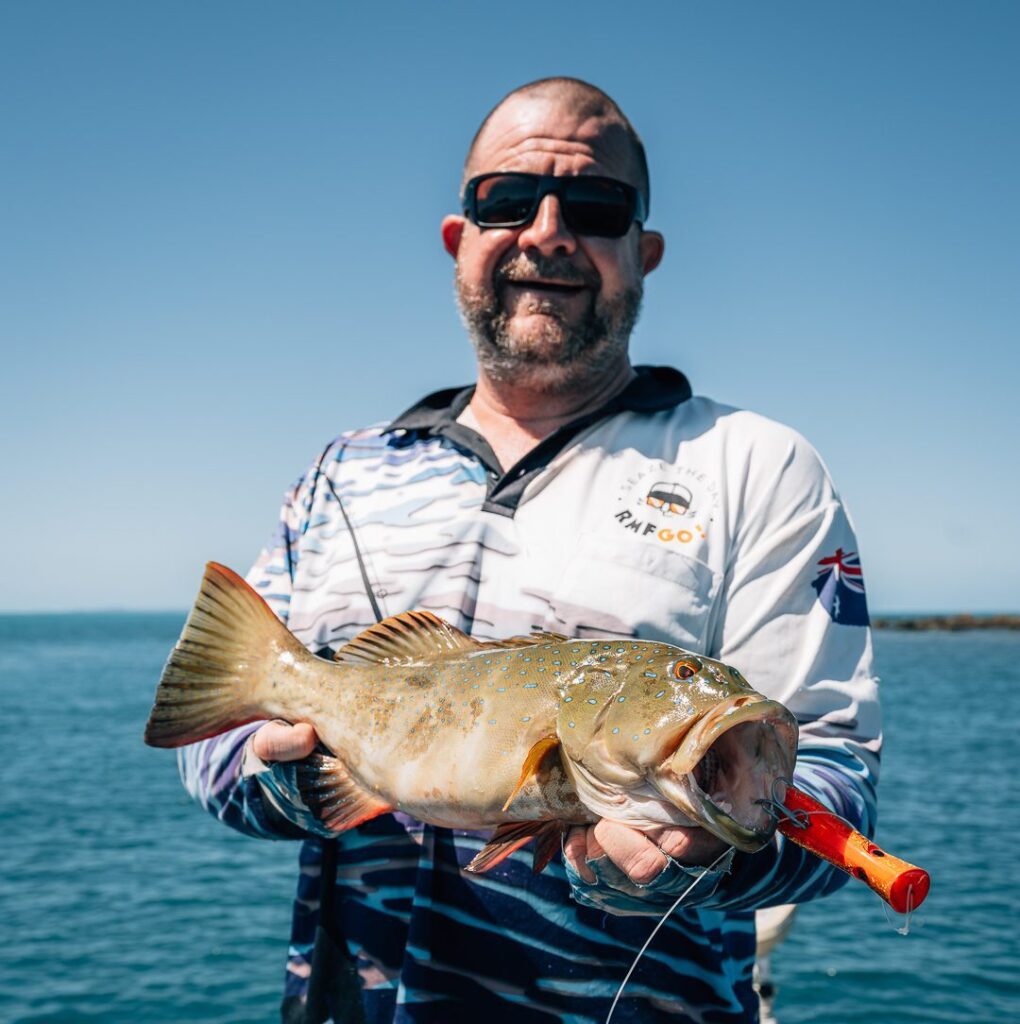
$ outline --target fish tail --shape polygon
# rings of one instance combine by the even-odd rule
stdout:
[[[180,747],[268,716],[263,686],[275,661],[286,651],[301,660],[310,656],[245,580],[228,568],[215,562],[208,562],[197,599],[162,674],[144,735],[145,743],[155,747]]]

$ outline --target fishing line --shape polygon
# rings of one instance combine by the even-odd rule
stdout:
[[[319,887],[319,919],[309,963],[309,973],[303,1014],[298,1021],[310,1024],[333,1020],[340,1024],[364,1024],[364,1011],[356,959],[352,953],[335,906],[338,850],[338,840],[322,839]],[[337,504],[351,540],[367,598],[377,623],[382,617],[354,529],[343,503],[324,467],[326,457],[335,442],[331,441],[322,452],[316,463],[311,487],[312,499],[319,479],[323,477]],[[335,462],[341,463],[350,441],[349,437],[341,443]],[[293,579],[294,567],[291,563],[291,575]]]
[[[334,441],[330,443],[320,457],[316,469],[316,480],[321,476],[325,481],[332,495],[336,502],[347,529],[357,561],[365,592],[376,620],[379,623],[384,617],[376,600],[374,589],[370,581],[362,553],[352,524],[343,503],[328,474],[323,469],[323,461]],[[342,462],[344,453],[349,443],[349,439],[344,441],[335,461]]]
[[[909,885],[907,890],[906,903],[906,911],[901,915],[897,914],[888,904],[883,901],[883,906],[888,923],[893,927],[898,934],[905,936],[910,934],[912,923],[916,927],[923,927],[924,923],[923,917],[914,917],[917,912],[913,900],[913,885]]]
[[[709,865],[703,869],[691,885],[686,888],[657,923],[642,946],[622,981],[612,1003],[604,1024],[609,1024],[619,1000],[639,961],[662,926],[687,896],[716,865],[729,855],[731,850],[727,849]]]

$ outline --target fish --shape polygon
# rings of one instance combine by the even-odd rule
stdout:
[[[466,869],[483,872],[534,840],[534,870],[541,871],[555,853],[566,828],[607,818],[641,829],[700,826],[740,851],[754,852],[770,842],[777,826],[769,804],[792,774],[798,739],[797,721],[785,706],[756,692],[735,667],[660,641],[606,637],[573,638],[545,631],[493,641],[475,639],[429,611],[411,611],[385,618],[342,645],[331,662],[309,652],[246,581],[224,565],[209,562],[195,604],[162,673],[143,739],[151,746],[169,748],[191,744],[251,722],[273,719],[312,725],[321,747],[295,769],[300,798],[328,829],[338,833],[395,810],[440,827],[495,831]]]

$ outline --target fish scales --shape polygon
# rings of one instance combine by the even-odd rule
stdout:
[[[736,669],[667,644],[606,638],[576,639],[548,633],[489,642],[477,641],[427,612],[410,612],[387,619],[356,637],[330,663],[309,654],[243,579],[210,562],[195,607],[163,672],[145,740],[156,746],[180,746],[263,717],[310,723],[331,755],[313,755],[297,774],[307,804],[337,832],[387,811],[400,810],[438,826],[497,829],[481,858],[484,870],[534,836],[547,859],[553,837],[569,824],[609,817],[643,828],[664,824],[701,825],[740,849],[755,850],[769,840],[776,824],[760,804],[792,770],[798,732],[789,711],[755,692]]]
[[[539,673],[523,660],[530,655],[515,651],[472,656],[464,668],[464,659],[450,654],[424,669],[415,666],[411,672],[399,666],[355,667],[333,682],[336,700],[334,713],[316,719],[324,723],[321,739],[369,789],[399,795],[399,808],[413,815],[430,813],[443,825],[475,828],[480,818],[493,823],[511,819],[500,810],[519,779],[523,762],[532,746],[553,729],[558,700],[551,687],[528,686]]]

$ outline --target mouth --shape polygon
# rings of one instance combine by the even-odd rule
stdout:
[[[783,780],[791,778],[797,743],[797,726],[792,716],[784,706],[765,700],[742,703],[742,698],[703,720],[681,744],[660,781],[660,788],[669,799],[690,811],[707,830],[739,849],[751,853],[768,844],[777,824],[761,802],[783,794]]]
[[[509,286],[523,290],[547,294],[575,295],[585,290],[586,286],[583,284],[551,280],[510,280],[505,283]]]

